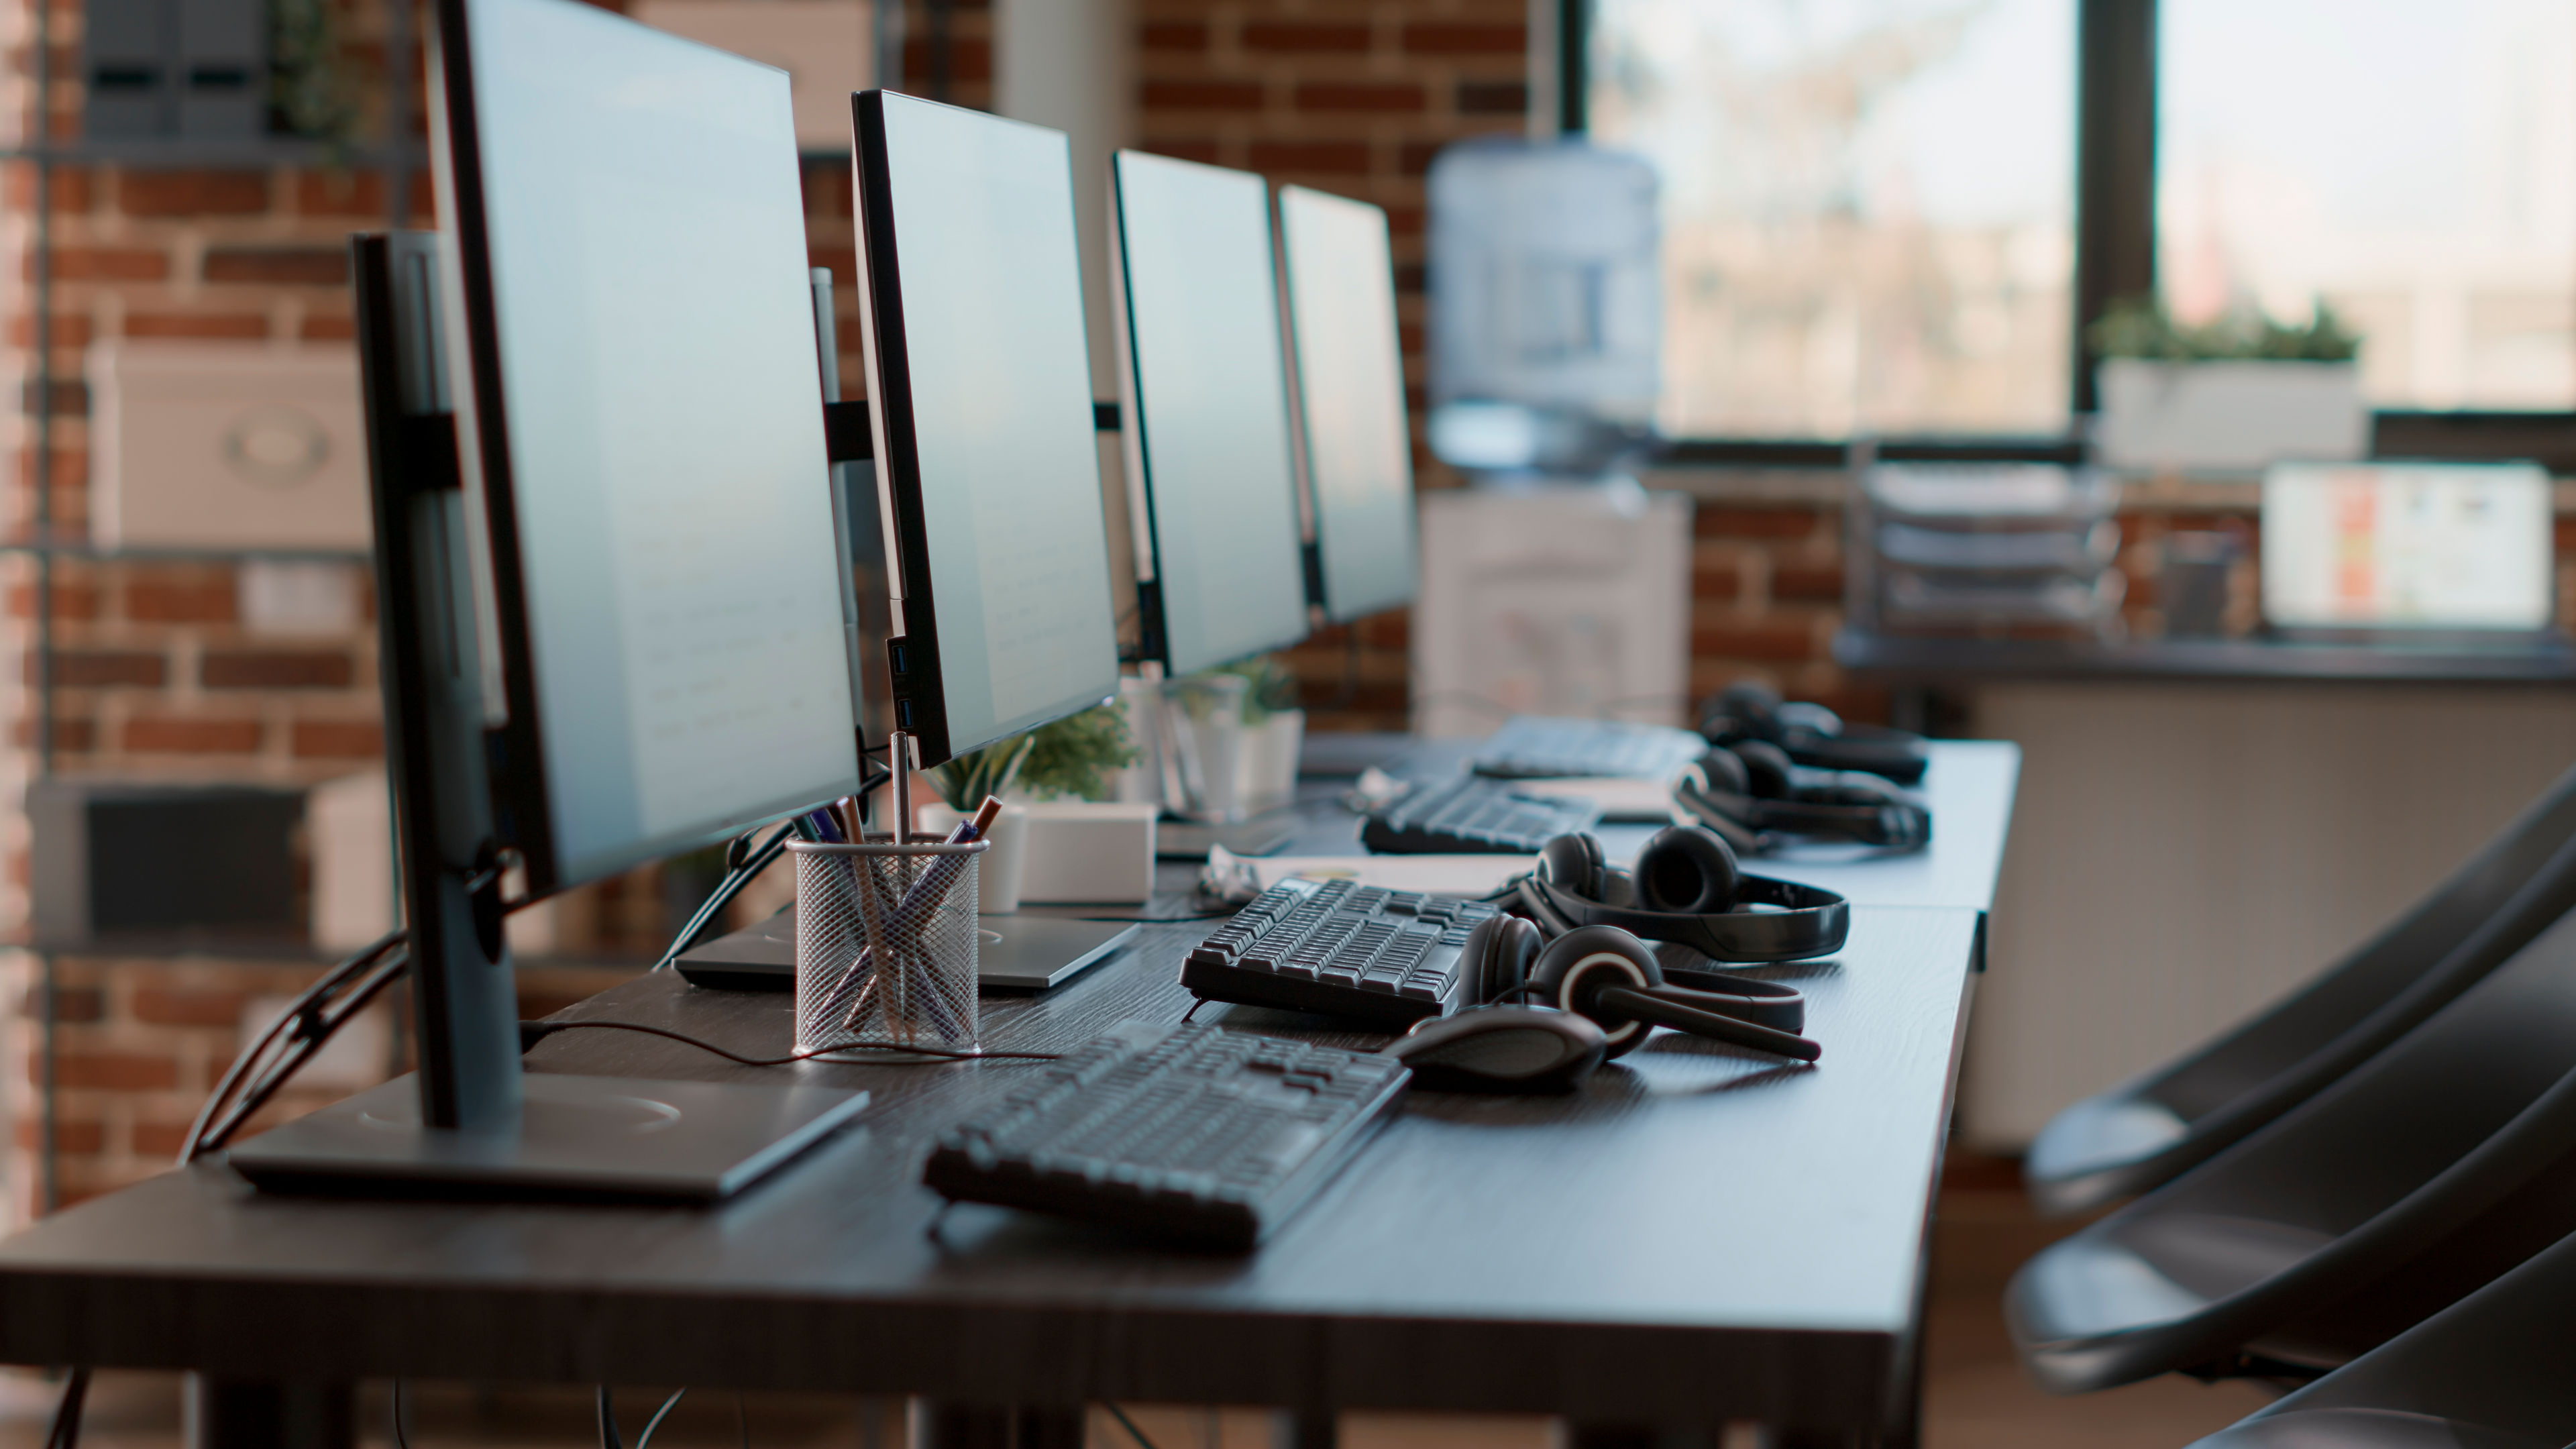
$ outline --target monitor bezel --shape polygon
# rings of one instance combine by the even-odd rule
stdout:
[[[537,691],[499,333],[468,0],[438,0],[427,59],[431,69],[427,138],[439,197],[450,356],[463,358],[466,387],[453,392],[473,580],[472,612],[483,658],[486,755],[495,837],[519,858],[527,900],[542,897],[801,814],[829,795],[710,828],[643,838],[572,875],[558,843]],[[854,707],[850,788],[856,790],[866,777],[863,713]],[[670,41],[747,65],[760,64],[671,35]],[[820,350],[815,358],[815,406],[823,406]],[[828,460],[818,466],[818,483],[829,489]],[[853,701],[864,691],[861,681],[852,679]]]
[[[1304,563],[1305,544],[1311,535],[1303,478],[1304,445],[1285,316],[1276,306],[1284,291],[1279,242],[1269,184],[1259,174],[1121,148],[1111,156],[1109,224],[1111,304],[1123,423],[1121,441],[1137,578],[1138,656],[1178,673],[1210,668],[1298,644],[1311,634],[1312,601]],[[1265,251],[1277,332],[1281,388],[1277,402],[1288,447],[1288,500],[1292,529],[1290,563],[1299,571],[1301,607],[1289,631],[1234,656],[1176,664],[1172,657],[1163,576],[1161,520],[1155,507],[1150,413],[1146,403],[1145,360],[1138,344],[1129,261],[1127,167],[1131,160],[1249,180],[1260,187]]]

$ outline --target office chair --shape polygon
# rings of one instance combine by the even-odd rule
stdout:
[[[2027,1369],[2052,1392],[2086,1392],[2177,1370],[2206,1376],[2314,1377],[2385,1342],[2576,1230],[2576,914],[2570,914],[2411,1033],[2333,1086],[2187,1174],[2034,1256],[2006,1289],[2006,1317]]]
[[[2254,1132],[2348,1073],[2492,971],[2576,902],[2576,772],[2572,769],[2421,903],[2297,993],[2239,1028],[2180,1059],[2064,1109],[2041,1132],[2025,1158],[2025,1182],[2037,1208],[2051,1216],[2075,1214],[2157,1187]]]
[[[2556,1449],[2576,1439],[2576,1375],[2567,1370],[2576,1357],[2576,1323],[2567,1310],[2576,1300],[2576,1238],[2569,1238],[2438,1315],[2334,1373],[2197,1444],[2192,1449],[2489,1449]]]

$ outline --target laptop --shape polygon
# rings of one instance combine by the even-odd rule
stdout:
[[[1056,986],[1111,955],[1138,933],[1139,924],[1014,914],[979,916],[978,972],[982,986],[1037,992]],[[792,903],[764,922],[695,947],[677,960],[677,970],[694,985],[727,990],[793,991],[795,984],[795,915]]]
[[[2528,463],[2277,463],[2264,476],[2260,518],[2261,608],[2268,631],[2288,640],[2450,648],[2533,648],[2544,644],[2556,613],[2550,480],[2543,467]]]

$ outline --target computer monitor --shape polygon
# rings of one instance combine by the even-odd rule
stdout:
[[[2286,631],[2536,632],[2549,626],[2556,612],[2551,485],[2546,471],[2536,464],[2401,463],[2283,463],[2268,469],[2262,490],[2260,539],[2262,612],[2267,625]]]
[[[1115,696],[1118,660],[1067,139],[1061,132],[881,90],[853,97],[863,352],[891,567],[895,635],[886,646],[895,721],[913,736],[924,768]]]
[[[1380,207],[1296,186],[1285,186],[1279,198],[1283,277],[1293,356],[1301,450],[1320,566],[1309,576],[1325,618],[1342,623],[1410,602],[1417,587],[1415,508],[1402,362],[1387,215]]]
[[[1309,632],[1300,518],[1267,184],[1258,175],[1123,150],[1113,159],[1112,275],[1130,517],[1134,534],[1142,655],[1181,675],[1295,643]]]
[[[454,237],[446,258],[460,452],[473,529],[488,701],[502,706],[497,826],[526,859],[531,891],[565,887],[708,842],[857,789],[862,772],[832,509],[799,168],[786,74],[563,0],[476,0],[442,7],[448,86],[433,90],[437,201]]]

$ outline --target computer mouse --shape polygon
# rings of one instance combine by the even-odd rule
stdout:
[[[1571,1092],[1603,1061],[1608,1044],[1604,1030],[1590,1020],[1572,1013],[1526,1006],[1471,1008],[1450,1016],[1425,1020],[1383,1053],[1404,1062],[1412,1071],[1414,1084],[1427,1090],[1483,1092]]]

